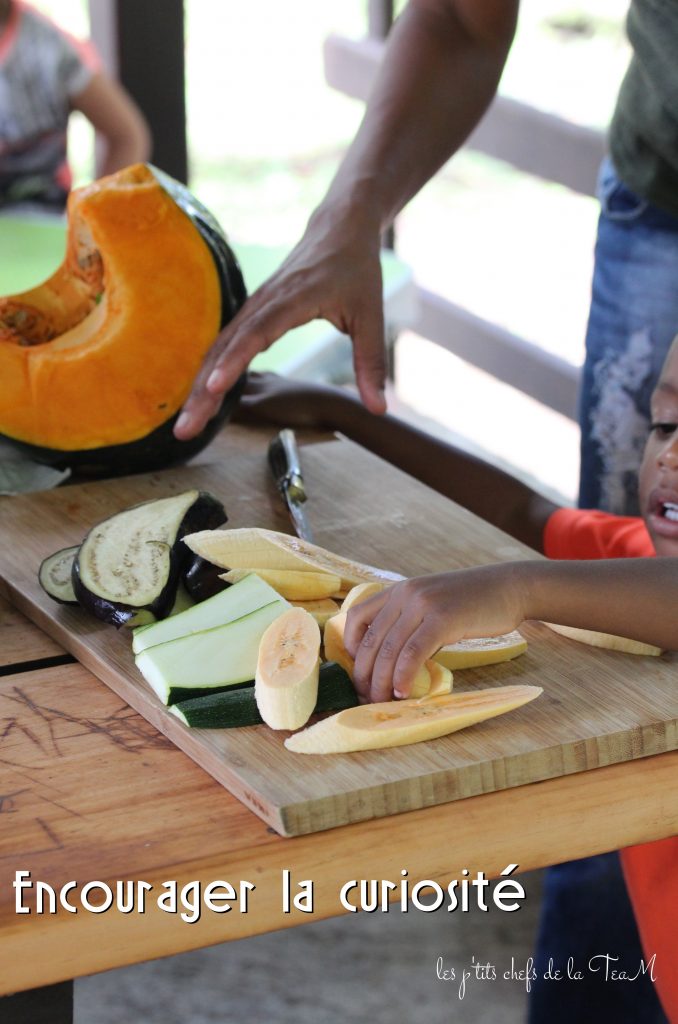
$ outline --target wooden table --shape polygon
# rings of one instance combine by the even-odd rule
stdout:
[[[304,923],[310,917],[299,910],[284,911],[281,896],[282,871],[289,869],[294,880],[314,880],[314,920],[340,914],[339,888],[351,878],[398,879],[404,867],[412,880],[433,879],[445,884],[467,867],[495,878],[508,864],[517,863],[521,871],[672,835],[678,831],[677,751],[292,839],[282,839],[27,620],[1,602],[0,609],[0,928],[5,954],[0,960],[0,994],[24,992],[3,1004],[2,1021],[68,1021],[72,978],[191,949]],[[15,914],[13,880],[19,869],[57,889],[66,882],[145,880],[157,890],[166,879],[180,883],[248,880],[256,884],[247,913],[203,913],[199,922],[188,924],[150,903],[145,914],[94,913]],[[238,451],[262,445],[267,435],[232,427],[225,436]],[[41,1018],[39,996],[48,999],[48,1015]],[[26,991],[56,985],[37,994]]]

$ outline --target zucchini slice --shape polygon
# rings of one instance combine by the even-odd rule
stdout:
[[[75,557],[79,549],[79,545],[71,547],[62,549],[45,558],[39,567],[38,578],[42,589],[54,600],[60,603],[78,605],[72,583],[72,570]]]
[[[171,497],[149,501],[125,510],[105,520],[90,530],[79,549],[73,565],[72,582],[76,600],[99,619],[115,625],[141,625],[169,615],[175,598],[181,571],[190,556],[182,542],[184,535],[195,530],[196,523],[222,524],[227,518],[222,504],[208,493],[191,490]]]
[[[252,681],[255,675],[260,640],[268,626],[290,606],[278,596],[276,600],[233,621],[147,648],[136,656],[136,666],[164,704],[173,704],[181,700]]]
[[[252,685],[209,694],[205,696],[184,700],[173,705],[169,710],[188,726],[194,728],[216,728],[220,729],[245,727],[263,724]],[[358,699],[349,675],[337,663],[329,662],[320,666],[318,694],[314,713],[341,710],[358,705]]]
[[[159,622],[135,629],[133,636],[133,653],[138,654],[147,649],[188,635],[202,632],[234,621],[273,602],[282,601],[285,608],[289,607],[276,591],[256,575],[250,575],[237,584],[207,600]]]

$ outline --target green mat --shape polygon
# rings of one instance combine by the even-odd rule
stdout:
[[[59,219],[47,221],[26,217],[0,216],[0,295],[12,294],[32,287],[49,277],[62,260],[65,248],[65,222]],[[303,352],[332,344],[338,337],[336,330],[325,321],[314,321],[289,332],[270,349],[256,358],[251,365],[253,369],[285,373],[289,367],[293,366]],[[233,247],[241,264],[248,292],[254,291],[281,263],[288,251],[285,247],[271,247],[233,243]],[[385,297],[410,277],[409,269],[391,253],[383,252],[382,259]]]

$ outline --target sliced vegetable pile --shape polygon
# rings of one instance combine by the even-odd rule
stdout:
[[[118,626],[124,625],[135,626],[167,617],[173,608],[180,581],[190,564],[190,553],[182,542],[185,535],[197,529],[212,529],[225,523],[227,518],[223,505],[210,494],[196,490],[189,490],[178,495],[139,504],[110,517],[92,528],[78,547],[62,550],[44,560],[39,569],[39,583],[52,598],[63,603],[78,603],[102,621]]]
[[[56,601],[79,604],[105,622],[133,627],[132,645],[138,670],[172,713],[191,728],[226,728],[265,724],[275,730],[299,730],[318,712],[339,712],[286,739],[287,749],[302,753],[333,753],[401,745],[434,738],[516,708],[543,692],[537,687],[515,686],[452,695],[452,670],[516,658],[527,646],[520,634],[459,643],[442,649],[420,669],[410,699],[360,706],[352,683],[353,661],[343,643],[347,611],[403,577],[341,557],[298,538],[260,529],[215,529],[227,520],[223,506],[210,494],[193,490],[126,509],[94,527],[79,546],[57,552],[40,565],[40,584]]]

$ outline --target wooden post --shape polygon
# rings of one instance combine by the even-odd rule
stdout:
[[[123,84],[138,104],[148,121],[153,139],[151,161],[178,180],[186,183],[188,175],[186,127],[184,59],[184,19],[183,0],[144,0],[143,4],[129,0],[89,0],[92,39],[99,50],[107,70]]]

